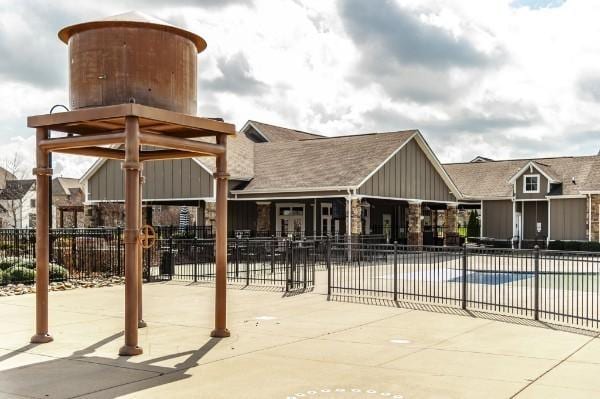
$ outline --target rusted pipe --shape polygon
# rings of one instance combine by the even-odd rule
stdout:
[[[125,156],[125,151],[116,149],[109,148],[95,147],[90,147],[86,148],[75,148],[52,150],[55,152],[78,155],[89,156],[111,159],[120,160],[124,160]]]
[[[199,154],[195,152],[184,151],[176,150],[157,150],[153,151],[142,151],[140,154],[140,160],[145,161],[153,160],[176,159],[187,158],[191,158],[199,156]]]
[[[143,319],[143,297],[142,293],[143,285],[143,249],[141,243],[138,247],[138,293],[137,291],[138,299],[138,321],[137,328],[143,328],[147,326],[146,322]],[[143,163],[140,164],[139,193],[140,199],[139,214],[140,226],[144,225],[142,206],[143,208],[143,184],[145,183],[145,179],[142,175],[143,167]]]
[[[217,181],[216,196],[216,268],[215,291],[215,327],[210,336],[221,338],[230,336],[230,332],[226,326],[226,290],[227,268],[227,201],[228,181],[226,152],[224,152],[216,158],[216,172],[214,176]],[[217,137],[217,144],[226,149],[226,140],[227,136],[220,133]]]
[[[125,229],[124,233],[125,255],[125,345],[120,348],[119,355],[131,356],[141,354],[143,349],[138,346],[138,271],[139,235],[140,228],[139,221],[140,193],[140,172],[139,149],[140,144],[139,129],[139,121],[137,117],[126,117],[125,126],[125,150],[126,154],[123,166],[125,177]]]
[[[48,296],[49,274],[49,195],[50,189],[49,178],[52,174],[52,170],[49,167],[48,152],[43,149],[39,146],[40,142],[48,138],[48,129],[42,127],[36,129],[36,140],[38,144],[36,150],[36,167],[33,172],[36,177],[36,265],[36,331],[29,341],[32,343],[44,343],[51,342],[53,339],[48,331]]]
[[[142,133],[140,135],[141,144],[148,145],[187,151],[197,153],[203,155],[220,155],[225,153],[225,146],[218,143],[215,144],[180,138],[170,137],[162,135]]]
[[[53,151],[63,149],[77,148],[101,145],[120,144],[124,143],[125,139],[125,133],[119,132],[120,133],[102,134],[83,136],[76,136],[47,139],[41,140],[38,144],[38,146],[45,150]]]

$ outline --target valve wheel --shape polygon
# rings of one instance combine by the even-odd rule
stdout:
[[[152,247],[155,245],[156,237],[155,231],[151,225],[145,225],[141,227],[140,241],[142,248],[147,249]]]

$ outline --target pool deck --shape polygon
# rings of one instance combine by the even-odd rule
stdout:
[[[600,397],[600,340],[593,335],[569,332],[534,322],[471,317],[457,310],[448,310],[444,313],[335,300],[331,301],[320,291],[288,296],[276,290],[230,288],[229,293],[229,325],[233,337],[221,340],[208,338],[213,318],[213,286],[169,282],[144,285],[146,328],[140,330],[140,342],[145,354],[131,359],[115,355],[122,344],[123,286],[50,293],[50,321],[54,342],[42,345],[27,344],[33,330],[34,296],[1,297],[0,305],[0,398],[221,398],[273,398],[278,399],[343,398],[585,398]]]

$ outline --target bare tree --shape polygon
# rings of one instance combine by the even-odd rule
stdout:
[[[2,204],[9,214],[10,218],[9,224],[14,228],[18,227],[19,216],[24,203],[24,195],[19,185],[10,184],[10,180],[22,180],[25,176],[25,171],[22,156],[16,152],[12,158],[6,159],[2,163],[2,167],[6,172],[4,178],[4,186],[2,196]]]

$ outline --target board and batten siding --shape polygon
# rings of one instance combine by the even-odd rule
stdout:
[[[535,168],[532,168],[532,172],[530,174],[529,169],[520,176],[518,178],[515,183],[515,198],[519,200],[522,199],[544,199],[548,192],[548,179]],[[539,193],[524,193],[524,175],[540,175],[539,184]]]
[[[527,240],[544,239],[547,237],[548,229],[548,205],[547,201],[527,201],[522,203],[522,211],[521,211],[523,223],[523,239]],[[541,231],[537,232],[537,224],[541,223]]]
[[[482,236],[485,237],[500,239],[510,239],[513,234],[512,226],[513,210],[513,204],[511,200],[491,200],[482,202]]]
[[[146,161],[142,172],[146,182],[143,186],[143,200],[166,200],[210,198],[214,196],[213,176],[191,159],[174,159],[176,160]],[[124,199],[124,179],[120,161],[114,160],[107,160],[88,180],[88,201],[120,201]]]
[[[550,240],[588,240],[586,220],[588,210],[587,207],[587,199],[583,198],[574,198],[570,199],[550,199],[550,215],[551,219],[550,226]]]
[[[358,194],[381,197],[443,201],[451,202],[456,201],[455,196],[451,193],[449,188],[415,140],[411,140],[362,185],[358,188]]]

